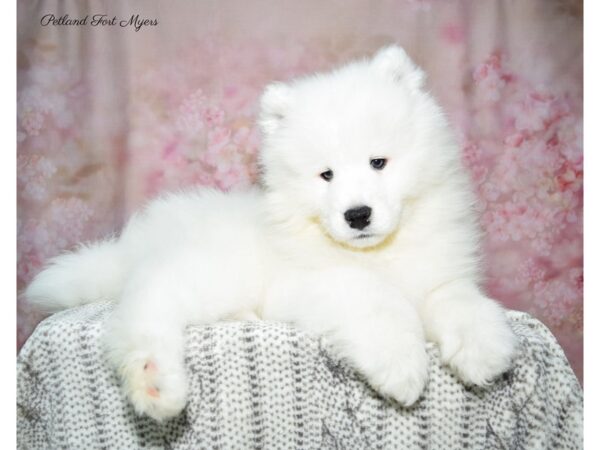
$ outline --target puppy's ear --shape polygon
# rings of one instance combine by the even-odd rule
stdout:
[[[420,89],[424,86],[426,79],[426,75],[410,58],[404,49],[396,45],[390,45],[379,50],[373,58],[371,63],[373,68],[383,74],[391,77],[395,80],[403,82],[413,88]]]
[[[273,133],[279,129],[286,116],[291,100],[291,88],[286,84],[277,82],[267,86],[260,100],[259,125],[264,134],[268,135]]]

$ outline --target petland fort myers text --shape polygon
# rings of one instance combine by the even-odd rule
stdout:
[[[79,18],[73,18],[66,14],[58,17],[53,14],[46,14],[41,18],[40,23],[43,26],[88,26],[97,27],[112,26],[125,28],[126,27],[134,27],[136,32],[140,31],[143,27],[159,25],[158,19],[144,18],[139,16],[139,14],[132,15],[127,18],[118,18],[116,15],[111,17],[106,14],[99,14],[89,15]]]

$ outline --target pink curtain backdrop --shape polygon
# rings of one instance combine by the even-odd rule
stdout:
[[[93,240],[119,230],[132,211],[160,192],[193,185],[213,186],[223,190],[256,182],[256,157],[260,139],[255,124],[258,96],[266,83],[333,67],[354,57],[368,55],[386,43],[399,42],[428,73],[428,86],[445,108],[458,136],[477,193],[485,235],[487,290],[507,307],[529,312],[548,325],[557,336],[578,376],[582,378],[582,203],[582,2],[560,0],[453,1],[420,0],[242,1],[22,1],[18,5],[18,290],[22,289],[48,259],[82,241]],[[22,345],[42,317],[18,299],[18,347]],[[89,14],[87,26],[40,26],[41,17],[52,12],[57,17],[82,18]],[[137,14],[143,19],[158,20],[158,25],[120,27],[118,22]],[[117,25],[90,26],[93,14],[117,15]]]

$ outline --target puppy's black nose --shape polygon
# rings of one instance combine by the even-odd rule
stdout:
[[[345,219],[348,223],[351,228],[355,229],[362,230],[367,227],[370,223],[370,218],[372,210],[369,206],[360,206],[358,207],[347,210],[344,214]]]

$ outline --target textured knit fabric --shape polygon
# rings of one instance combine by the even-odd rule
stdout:
[[[122,449],[146,448],[193,449],[423,449],[582,449],[582,391],[559,345],[544,325],[524,313],[509,312],[511,323],[521,342],[521,349],[513,369],[488,388],[468,388],[440,364],[438,349],[429,343],[430,379],[422,398],[412,408],[405,408],[380,396],[351,368],[333,355],[324,339],[316,339],[288,325],[264,322],[233,322],[191,327],[187,330],[186,362],[190,383],[189,404],[181,415],[163,424],[149,418],[137,416],[119,388],[119,381],[113,369],[106,363],[100,342],[103,325],[112,308],[109,303],[90,305],[56,314],[40,324],[20,352],[18,359],[18,446],[22,449]]]

